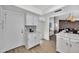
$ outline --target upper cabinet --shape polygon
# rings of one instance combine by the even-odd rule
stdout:
[[[34,15],[33,18],[33,25],[38,25],[39,17],[40,16]]]
[[[27,13],[26,16],[26,25],[32,25],[33,23],[33,15],[29,13]]]
[[[27,13],[26,16],[26,25],[37,25],[38,24],[39,16],[36,15],[31,13]]]

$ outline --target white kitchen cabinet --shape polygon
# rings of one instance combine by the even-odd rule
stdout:
[[[33,14],[29,13],[27,13],[26,16],[26,25],[33,25],[33,21],[34,17],[33,19]]]
[[[78,39],[79,36],[76,34],[64,33],[61,33],[57,34],[56,38],[57,36],[56,43],[56,51],[63,53],[63,52],[66,53],[79,53],[79,37]]]
[[[39,16],[35,14],[30,13],[26,13],[26,25],[25,23],[26,27],[25,40],[26,41],[25,44],[27,49],[29,49],[39,44],[40,44],[40,39],[42,39],[42,38],[41,35],[42,37],[41,31],[42,33],[41,26],[40,27],[41,23],[39,21]],[[27,31],[27,26],[36,26],[35,32],[32,33]]]
[[[27,13],[26,16],[26,25],[38,25],[38,21],[39,17],[37,15],[29,13]]]
[[[3,52],[4,46],[4,41],[3,37],[4,31],[4,23],[3,14],[3,10],[0,6],[0,52]]]
[[[39,16],[35,15],[34,16],[33,21],[33,25],[39,26],[38,25]]]
[[[79,42],[71,42],[70,49],[70,53],[79,53]]]
[[[40,42],[40,41],[36,33],[31,33],[27,34],[27,38],[26,42],[27,40],[26,44],[26,48],[29,49],[41,43]]]
[[[68,46],[69,42],[66,40],[64,40],[69,38],[65,38],[63,37],[57,36],[57,38],[56,42],[57,40],[56,44],[57,42],[56,47],[56,51],[64,53],[67,52],[69,52],[69,44]]]
[[[24,15],[20,13],[15,12],[8,10],[4,10],[4,36],[3,34],[4,39],[3,37],[4,41],[2,45],[3,47],[2,51],[4,52],[17,47],[23,45],[23,36],[24,22]]]

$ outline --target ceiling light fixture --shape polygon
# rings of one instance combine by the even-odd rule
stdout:
[[[70,13],[67,19],[68,21],[75,22],[76,18],[75,16],[74,16]]]

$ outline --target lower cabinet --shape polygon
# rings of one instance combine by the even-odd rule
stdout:
[[[56,50],[57,52],[66,53],[79,53],[79,42],[77,40],[76,42],[75,39],[63,37],[61,36],[57,36],[56,43]],[[74,41],[72,41],[73,39]]]
[[[70,53],[79,53],[79,42],[71,42],[70,51]]]
[[[68,46],[69,42],[66,40],[64,40],[69,38],[65,38],[63,37],[57,36],[56,45],[56,51],[64,53],[69,52],[69,44]]]
[[[40,44],[40,40],[37,35],[36,33],[31,33],[27,34],[27,39],[26,48],[29,49],[39,44]]]

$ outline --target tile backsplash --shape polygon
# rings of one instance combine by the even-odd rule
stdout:
[[[79,21],[72,22],[65,20],[59,20],[59,29],[63,29],[68,28],[72,29],[73,28],[79,30]]]

